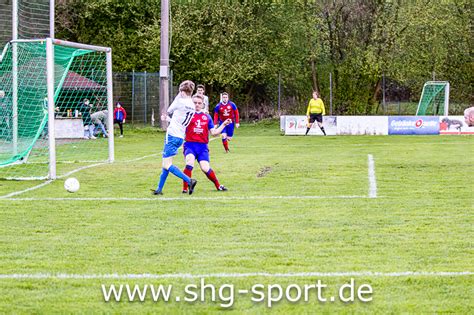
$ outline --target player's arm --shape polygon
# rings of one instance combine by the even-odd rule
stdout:
[[[307,112],[306,111],[307,123],[307,127],[310,128],[311,128],[311,124],[312,125],[310,121],[310,115],[311,103],[311,99],[308,103]]]
[[[219,109],[219,105],[217,105],[214,109],[214,125],[217,125],[218,121],[218,118],[219,114],[218,113]]]
[[[209,114],[209,100],[207,96],[205,96],[204,99],[204,112],[207,114]]]
[[[178,97],[175,98],[175,99],[169,107],[167,111],[167,115],[162,115],[161,118],[162,121],[167,121],[167,122],[171,121],[171,118],[175,110],[177,109],[178,105],[178,100],[177,102]]]
[[[223,129],[228,125],[232,123],[232,120],[230,119],[226,119],[218,128],[214,128],[216,127],[210,129],[210,132],[212,136],[216,136],[222,133]]]
[[[235,104],[231,105],[233,106],[234,115],[234,119],[236,126],[236,128],[239,128],[240,127],[239,118],[239,113],[238,109]]]
[[[322,115],[324,115],[322,116],[326,115],[324,102],[321,100]]]

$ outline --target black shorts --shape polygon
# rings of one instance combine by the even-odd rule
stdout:
[[[316,121],[320,123],[322,123],[323,120],[322,113],[318,113],[320,114],[310,114],[309,122],[312,123],[314,123]]]

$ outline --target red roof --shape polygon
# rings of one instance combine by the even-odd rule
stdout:
[[[78,74],[72,71],[69,71],[62,86],[63,89],[78,90],[95,90],[104,88],[104,87],[96,82]]]

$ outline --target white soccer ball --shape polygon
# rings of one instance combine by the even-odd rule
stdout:
[[[80,187],[80,185],[79,181],[75,178],[68,178],[64,183],[64,187],[68,192],[73,193],[78,191]]]

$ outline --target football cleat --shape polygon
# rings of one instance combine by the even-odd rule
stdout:
[[[228,190],[225,186],[221,185],[220,185],[218,189],[218,191],[227,191]]]
[[[152,193],[152,195],[163,195],[162,191],[151,189]]]
[[[197,183],[197,180],[193,179],[191,179],[191,183],[189,184],[189,188],[188,192],[190,196],[192,194]]]
[[[185,189],[183,190],[182,191],[183,194],[187,194],[188,192],[189,191]]]

